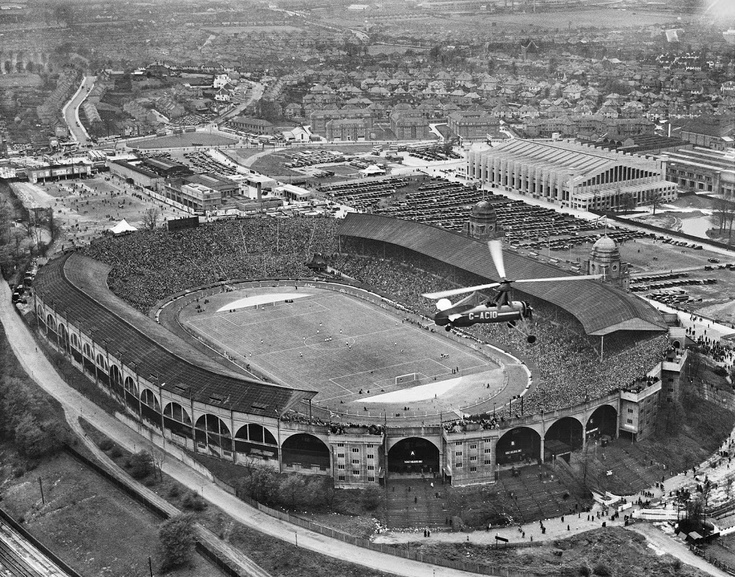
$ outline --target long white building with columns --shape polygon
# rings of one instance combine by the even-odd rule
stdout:
[[[485,150],[469,152],[467,163],[467,175],[500,190],[511,191],[580,210],[613,210],[633,205],[625,198],[631,196],[636,206],[651,203],[654,198],[667,202],[677,197],[677,184],[666,180],[665,161],[649,157],[600,149],[570,141],[549,141],[514,139]]]

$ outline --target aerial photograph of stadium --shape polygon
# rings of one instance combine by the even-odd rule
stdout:
[[[154,0],[118,3],[101,0],[0,0],[0,575],[16,577],[240,576],[569,577],[725,576],[735,574],[735,238],[735,4],[730,0],[436,0],[356,3],[343,0]]]

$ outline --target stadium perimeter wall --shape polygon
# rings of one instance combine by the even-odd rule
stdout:
[[[38,331],[77,368],[104,391],[125,406],[127,419],[163,437],[169,442],[194,451],[240,463],[258,459],[279,470],[333,476],[338,486],[366,486],[383,481],[390,462],[390,449],[403,440],[422,439],[438,447],[440,473],[451,477],[457,485],[495,482],[497,471],[497,446],[506,434],[520,430],[536,439],[536,453],[530,457],[545,458],[544,441],[555,423],[563,419],[572,419],[580,423],[581,444],[587,439],[585,433],[597,408],[607,406],[620,417],[620,393],[615,393],[579,406],[549,413],[505,420],[501,426],[492,428],[470,424],[460,430],[448,426],[420,427],[403,426],[399,423],[371,435],[366,426],[347,426],[339,431],[325,422],[306,423],[281,420],[281,415],[264,416],[205,402],[162,388],[163,374],[159,380],[137,372],[135,359],[122,359],[92,330],[83,330],[82,323],[91,324],[91,318],[73,320],[64,315],[65,303],[46,299],[37,290],[34,296],[34,314]],[[377,306],[405,308],[382,297],[354,287],[339,288],[373,300]],[[358,457],[359,462],[350,474],[335,475],[340,456]],[[457,454],[462,451],[467,455],[482,455],[481,466],[456,468]],[[118,323],[127,322],[106,309],[104,303],[96,303],[100,308],[95,314],[111,314]],[[307,441],[322,452],[318,459],[308,450],[304,450],[302,441]],[[251,431],[258,432],[258,439],[250,438]],[[275,280],[262,282],[272,287]]]

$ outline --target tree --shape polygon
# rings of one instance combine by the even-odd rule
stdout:
[[[154,470],[158,470],[159,480],[163,482],[163,475],[162,468],[165,461],[166,455],[166,451],[155,451],[152,456],[154,466]]]
[[[735,219],[735,203],[725,198],[720,198],[715,200],[714,205],[714,217],[719,229],[719,233],[722,237],[727,230],[728,236],[728,243],[731,243],[732,239],[732,234],[733,222]]]
[[[636,207],[636,201],[634,195],[631,193],[626,193],[620,196],[620,207],[624,212],[627,215],[630,211]]]
[[[362,500],[363,507],[368,511],[372,511],[376,510],[380,506],[382,499],[382,493],[380,489],[374,486],[370,486],[363,491]]]
[[[297,503],[300,503],[304,501],[304,492],[306,484],[302,476],[295,474],[286,475],[279,484],[280,495],[283,500],[287,500],[291,509],[295,509]]]
[[[143,219],[143,227],[149,230],[153,230],[157,228],[160,215],[158,208],[149,208],[144,212]]]
[[[147,451],[141,450],[130,457],[129,464],[131,476],[136,479],[142,479],[148,476],[154,469],[154,461],[152,455]]]
[[[655,191],[652,195],[650,200],[653,211],[653,215],[657,214],[656,213],[657,208],[662,204],[662,198],[660,193]]]
[[[188,564],[190,561],[193,553],[195,542],[193,519],[190,514],[183,514],[172,517],[164,522],[160,527],[159,532],[159,541],[160,551],[162,559],[161,564],[161,569],[165,571]]]
[[[244,477],[240,482],[238,489],[243,494],[256,501],[266,504],[271,503],[277,495],[278,483],[276,473],[268,467],[258,467],[253,469],[250,475]]]
[[[17,425],[14,432],[15,442],[19,452],[23,455],[32,458],[39,458],[44,452],[44,436],[37,419],[31,415],[25,415]]]

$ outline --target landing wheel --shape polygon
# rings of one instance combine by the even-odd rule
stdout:
[[[450,331],[451,331],[453,327],[451,325],[447,325],[446,327],[445,325],[445,331],[449,332]]]
[[[532,344],[536,342],[537,338],[535,335],[528,335],[527,338],[527,342],[528,344]]]

